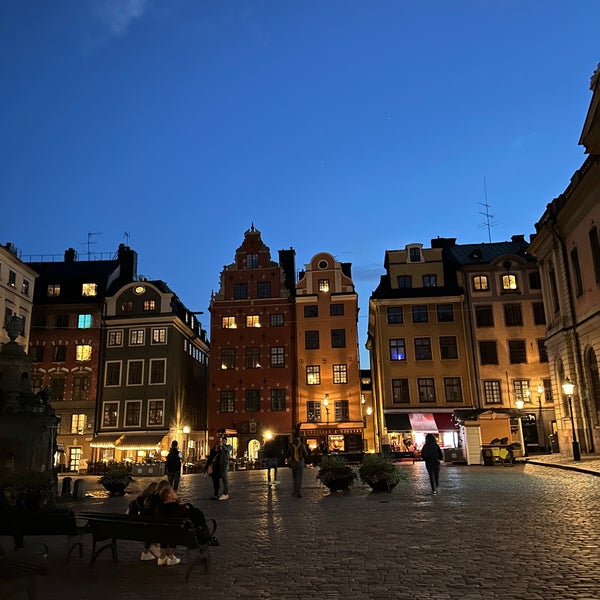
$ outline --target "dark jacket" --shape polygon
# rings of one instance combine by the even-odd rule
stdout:
[[[434,443],[425,443],[421,450],[421,458],[425,461],[426,465],[430,465],[432,466],[439,465],[441,460],[443,459],[443,454],[441,449],[437,443],[433,442]]]
[[[166,458],[166,473],[175,473],[181,470],[182,459],[182,455],[180,451],[176,448],[172,447],[169,452]]]

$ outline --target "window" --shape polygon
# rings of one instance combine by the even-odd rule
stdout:
[[[235,317],[230,316],[232,317],[223,317],[222,320],[222,325],[223,329],[229,329],[229,328],[233,329],[237,328],[236,320]]]
[[[522,326],[523,324],[521,305],[520,303],[513,303],[509,304],[503,304],[505,324],[508,328],[508,326]]]
[[[102,427],[108,428],[109,427],[117,427],[118,409],[118,402],[104,402],[102,409]]]
[[[123,301],[121,305],[121,312],[126,313],[134,312],[133,311],[133,301],[129,300],[130,301]]]
[[[541,289],[541,277],[539,271],[533,271],[529,273],[529,285],[530,289],[534,290],[538,290]]]
[[[346,342],[345,329],[331,329],[331,348],[346,348]]]
[[[246,257],[246,267],[250,269],[258,268],[259,266],[259,255],[256,253],[248,253]]]
[[[412,288],[412,276],[410,275],[401,275],[397,277],[397,282],[398,288]]]
[[[36,314],[38,315],[34,315],[32,320],[32,324],[34,328],[46,328],[47,324],[47,315],[43,314]]]
[[[66,378],[62,375],[52,375],[50,379],[51,399],[54,401],[65,401],[66,383]]]
[[[29,296],[30,287],[30,283],[28,280],[24,279],[22,283],[22,294],[26,296]]]
[[[156,304],[155,300],[144,300],[143,305],[143,310],[146,312],[152,312],[156,310]]]
[[[321,422],[321,403],[318,401],[307,401],[307,421],[312,422]]]
[[[333,364],[333,384],[348,384],[347,371],[347,364]]]
[[[431,341],[429,337],[424,337],[422,338],[414,338],[415,358],[417,360],[432,360]]]
[[[540,363],[545,363],[549,362],[547,350],[545,344],[545,340],[543,339],[538,339],[537,342],[539,358]]]
[[[319,292],[329,292],[330,288],[329,281],[329,279],[319,279],[318,282],[318,288]]]
[[[234,300],[238,300],[247,299],[248,295],[247,283],[238,283],[234,285]]]
[[[440,336],[439,340],[440,350],[440,355],[441,359],[458,359],[457,340],[456,336]]]
[[[518,284],[517,275],[508,273],[501,277],[501,286],[502,290],[507,291],[514,291],[518,289]]]
[[[480,364],[484,365],[489,364],[498,364],[497,345],[496,340],[490,340],[486,341],[479,341]]]
[[[135,427],[141,425],[141,401],[127,401],[125,404],[125,426]]]
[[[509,362],[512,364],[516,364],[527,363],[526,351],[526,347],[525,340],[508,340],[509,356]]]
[[[305,349],[309,350],[312,349],[319,349],[319,330],[306,330],[305,333]]]
[[[41,377],[35,377],[35,376],[31,378],[31,389],[32,393],[36,394],[42,390],[43,388],[43,378]]]
[[[59,314],[55,316],[55,327],[58,328],[68,328],[69,326],[69,315],[67,314]]]
[[[47,296],[50,297],[58,297],[60,294],[60,284],[49,284],[47,287]]]
[[[395,361],[402,361],[406,360],[405,338],[398,338],[396,339],[389,339],[390,355],[390,360]]]
[[[222,348],[221,351],[221,369],[225,370],[230,369],[235,369],[235,348]]]
[[[558,314],[560,307],[556,277],[555,273],[553,269],[548,272],[551,295],[553,303],[554,314]]]
[[[444,377],[444,387],[445,399],[446,403],[459,403],[463,402],[462,395],[461,381],[459,377]]]
[[[285,389],[277,388],[270,390],[271,404],[271,411],[276,412],[286,411],[286,402]]]
[[[285,351],[284,347],[271,347],[270,352],[270,366],[273,368],[281,368],[285,367]]]
[[[223,390],[220,392],[219,405],[219,413],[234,413],[234,392],[230,390]]]
[[[92,324],[92,315],[90,314],[79,314],[78,317],[78,328],[91,328]]]
[[[596,284],[600,283],[600,241],[597,228],[595,225],[588,233],[589,242],[591,253],[594,270]]]
[[[167,338],[167,331],[164,327],[162,328],[152,328],[152,334],[151,343],[152,345],[161,344],[166,344]]]
[[[86,375],[76,375],[73,377],[72,390],[72,401],[84,401],[88,400],[89,381],[89,377]]]
[[[411,307],[412,317],[412,323],[427,323],[429,319],[428,318],[428,311],[426,305],[415,305]]]
[[[493,327],[494,325],[493,310],[491,305],[475,305],[475,318],[477,327]]]
[[[473,291],[485,291],[489,290],[489,284],[487,275],[474,275],[472,278],[472,287]]]
[[[143,385],[143,374],[144,360],[129,360],[127,364],[127,385]]]
[[[399,378],[395,379],[392,379],[392,404],[410,404],[409,385],[409,380],[406,378]]]
[[[421,251],[420,247],[410,247],[409,250],[409,262],[421,262]]]
[[[433,378],[417,378],[418,395],[419,399],[419,403],[435,403],[436,399],[435,388],[435,383]]]
[[[150,359],[150,363],[149,368],[150,368],[149,383],[151,385],[158,385],[166,383],[166,358],[158,358],[156,359]]]
[[[95,283],[84,283],[82,286],[82,296],[87,297],[93,297],[97,295],[97,284]]]
[[[307,385],[320,385],[320,365],[308,365],[306,368],[306,381]]]
[[[105,380],[105,387],[116,386],[121,386],[121,361],[110,361],[106,363]]]
[[[284,315],[280,313],[274,313],[270,315],[270,326],[275,327],[283,326],[284,324]]]
[[[484,396],[484,402],[487,404],[502,404],[501,389],[501,382],[498,380],[484,380],[483,384]]]
[[[43,346],[30,346],[29,351],[29,357],[31,358],[32,362],[43,362],[44,348]]]
[[[403,309],[400,305],[399,307],[387,307],[387,324],[403,324]]]
[[[331,304],[330,307],[330,316],[343,316],[344,314],[344,305],[339,303],[335,303],[337,304]]]
[[[260,394],[258,389],[249,389],[245,391],[245,412],[260,412]]]
[[[318,305],[306,305],[308,306],[304,306],[304,317],[307,318],[314,318],[318,317]]]
[[[246,327],[251,328],[260,328],[260,320],[259,315],[247,315],[246,318]]]
[[[433,274],[425,274],[427,275],[423,275],[422,282],[423,280],[423,287],[437,287],[437,275]]]
[[[12,287],[16,287],[16,272],[11,270],[9,270],[8,283],[8,285]]]
[[[348,400],[339,400],[335,401],[334,408],[335,408],[334,417],[336,422],[345,421],[349,421],[349,404]]]
[[[545,403],[553,403],[553,399],[551,379],[550,378],[546,378],[542,380],[542,383],[544,390]]]
[[[261,367],[260,360],[260,348],[254,347],[246,347],[245,363],[245,367],[249,369],[259,368]]]
[[[534,325],[542,325],[546,324],[546,320],[545,315],[544,306],[543,302],[535,302],[532,304],[533,312]]]
[[[454,312],[454,308],[452,304],[441,304],[436,306],[437,318],[437,322],[454,322],[455,320]]]
[[[271,298],[271,282],[257,282],[257,298]]]
[[[583,283],[580,265],[577,248],[573,248],[570,253],[571,262],[574,281],[576,293],[577,296],[581,296],[583,293]]]
[[[108,336],[107,345],[110,347],[118,346],[122,346],[123,342],[123,330],[114,330],[108,332]]]
[[[164,400],[150,400],[148,404],[148,425],[163,425],[164,421]]]
[[[130,329],[129,343],[131,346],[138,345],[144,345],[144,329]]]
[[[62,362],[66,361],[67,348],[66,345],[57,345],[53,347],[53,362]]]
[[[85,432],[87,418],[85,413],[81,413],[79,414],[72,414],[71,419],[71,424],[70,433],[76,435],[78,434],[81,435]]]
[[[529,380],[523,379],[514,379],[513,382],[513,388],[515,401],[524,402],[530,402],[530,391]]]

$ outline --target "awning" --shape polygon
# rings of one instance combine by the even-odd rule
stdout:
[[[162,440],[168,432],[160,432],[141,434],[137,434],[133,433],[124,435],[114,447],[118,450],[157,450],[160,446]]]
[[[395,432],[407,432],[412,430],[408,415],[407,413],[391,414],[384,414],[386,427],[388,431]]]
[[[409,416],[410,421],[413,431],[424,432],[437,432],[438,428],[436,422],[432,413],[410,413]]]
[[[458,427],[453,418],[453,413],[444,412],[446,413],[432,413],[436,424],[439,431],[447,431],[456,430]]]
[[[120,433],[102,433],[95,436],[91,442],[89,446],[93,448],[110,449],[114,448],[119,439],[122,437]]]

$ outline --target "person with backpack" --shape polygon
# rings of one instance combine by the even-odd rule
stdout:
[[[180,481],[182,462],[183,458],[182,454],[178,448],[178,441],[173,440],[168,454],[166,458],[166,473],[168,481],[172,488],[177,492]]]

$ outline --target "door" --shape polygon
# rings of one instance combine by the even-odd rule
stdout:
[[[71,447],[69,450],[69,472],[78,472],[80,467],[80,463],[82,454],[82,447]]]

